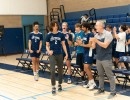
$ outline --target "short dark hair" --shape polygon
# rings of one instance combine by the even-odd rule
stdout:
[[[36,21],[33,23],[33,26],[38,25],[40,24]]]
[[[76,23],[75,26],[76,27],[77,27],[81,28],[81,24],[80,23]]]
[[[112,26],[111,25],[107,25],[106,28],[108,28],[112,30]]]
[[[89,30],[91,30],[91,28],[90,23],[86,22],[84,22],[83,21],[82,26]]]
[[[92,30],[97,31],[95,27],[92,27],[91,32]]]
[[[52,21],[50,24],[50,28],[49,26],[51,33],[53,30],[53,28],[55,25],[56,24],[58,28],[59,31],[60,27],[57,21]]]
[[[120,26],[123,31],[125,32],[127,29],[127,27],[125,23],[124,25],[122,25]]]
[[[84,14],[84,16],[88,16],[88,14]]]

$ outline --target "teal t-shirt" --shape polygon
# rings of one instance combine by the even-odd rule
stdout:
[[[83,31],[80,31],[80,33],[75,33],[75,35],[74,42],[75,40],[75,43],[78,38],[83,39],[84,33]],[[84,53],[84,48],[81,46],[77,46],[76,49],[76,53]]]

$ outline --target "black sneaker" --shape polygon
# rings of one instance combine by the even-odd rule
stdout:
[[[108,99],[110,99],[116,96],[116,93],[110,93],[110,96],[109,94]]]
[[[99,90],[95,93],[94,94],[95,96],[100,94],[104,94],[105,93],[104,90],[100,89],[97,89]]]
[[[62,90],[62,86],[60,85],[58,85],[58,91],[61,92]]]
[[[52,94],[55,95],[56,93],[56,88],[54,88],[56,87],[52,88]]]

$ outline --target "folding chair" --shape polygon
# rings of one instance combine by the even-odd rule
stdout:
[[[97,67],[95,66],[91,66],[91,70],[95,73],[93,73],[94,81],[98,75]]]
[[[50,72],[50,67],[48,65],[50,64],[49,59],[49,57],[45,52],[42,56],[41,60],[39,61],[39,65],[43,68],[41,68],[43,72],[43,74],[46,70],[47,68]]]
[[[24,51],[20,58],[16,58],[17,61],[18,59],[18,65],[17,63],[16,69],[17,69],[19,64],[22,64],[22,69],[27,67],[25,66],[28,66],[28,70],[30,68],[31,64],[31,59],[29,59],[29,51],[28,50],[24,50]],[[27,62],[28,62],[28,63],[27,64]]]
[[[127,70],[123,71],[122,72],[123,75],[125,75],[122,88],[126,88],[127,82],[129,81],[130,83],[129,75],[130,77],[130,69],[129,65],[130,61],[130,56],[122,56],[121,58],[120,56],[119,62],[124,62],[125,65]]]
[[[75,63],[77,62],[73,62],[73,64],[71,61],[71,65],[73,69],[72,70],[72,74],[75,78],[77,73],[80,77],[81,75],[81,73],[80,66]],[[75,52],[72,57],[72,60],[76,59],[76,52]]]
[[[126,68],[126,69],[130,71],[129,62],[130,64],[130,56],[123,56],[119,58],[119,62],[123,62],[125,64]]]

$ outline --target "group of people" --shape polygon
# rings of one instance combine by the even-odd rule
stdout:
[[[111,92],[108,98],[113,98],[116,94],[116,88],[114,76],[113,71],[112,73],[113,60],[115,61],[117,66],[121,67],[122,69],[126,66],[122,63],[118,64],[119,57],[124,56],[128,51],[129,53],[130,43],[130,37],[128,33],[130,32],[130,28],[125,25],[121,25],[119,28],[119,33],[117,33],[117,28],[115,27],[113,28],[109,25],[107,25],[105,30],[105,23],[101,21],[97,21],[95,27],[96,28],[91,29],[91,25],[87,22],[83,22],[82,24],[79,23],[75,24],[75,34],[74,36],[68,33],[68,23],[63,21],[62,25],[62,29],[60,32],[60,27],[57,21],[52,21],[50,25],[50,32],[47,34],[46,39],[46,49],[49,55],[50,66],[51,76],[52,94],[56,94],[56,90],[55,71],[55,65],[57,65],[58,69],[58,92],[62,91],[62,86],[63,62],[65,61],[68,69],[67,74],[67,83],[70,84],[72,83],[71,76],[71,59],[72,61],[70,47],[73,44],[76,48],[76,64],[80,66],[81,71],[81,75],[82,83],[86,83],[86,81],[84,77],[86,72],[88,79],[88,83],[83,85],[83,87],[87,88],[90,90],[94,89],[96,86],[96,84],[93,77],[91,69],[91,65],[92,65],[94,61],[94,56],[96,52],[96,64],[98,72],[99,78],[99,88],[97,92],[93,95],[98,95],[104,93],[104,73],[106,74],[110,82],[110,88]],[[42,47],[42,43],[43,39],[42,33],[39,32],[39,26],[38,22],[34,22],[33,27],[34,31],[29,34],[29,40],[28,44],[30,53],[30,55],[32,58],[32,64],[34,76],[34,80],[38,81],[39,74],[38,76],[39,67],[39,59]]]

